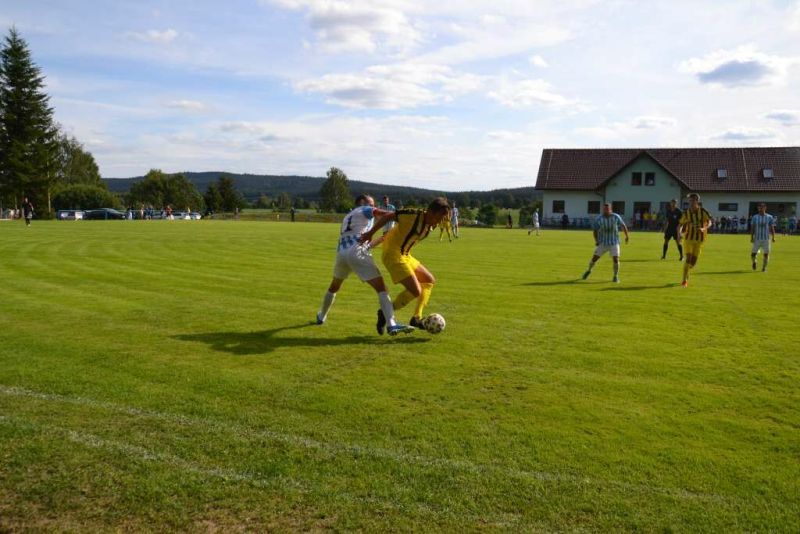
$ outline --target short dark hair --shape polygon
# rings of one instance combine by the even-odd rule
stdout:
[[[448,212],[450,209],[447,199],[443,197],[437,197],[428,205],[427,211],[437,213],[441,213]]]
[[[366,202],[367,198],[371,195],[365,194],[361,194],[355,198],[355,202],[356,206],[361,205],[362,202]]]

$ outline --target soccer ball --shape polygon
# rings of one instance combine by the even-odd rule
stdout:
[[[429,315],[423,319],[423,325],[428,332],[432,334],[436,334],[440,333],[445,329],[446,323],[444,318],[442,315],[434,313]]]

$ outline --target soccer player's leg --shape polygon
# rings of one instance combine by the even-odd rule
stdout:
[[[763,253],[762,272],[766,272],[769,261],[770,254],[771,250],[770,242],[769,240],[765,240],[762,247]]]
[[[404,325],[398,325],[395,320],[393,307],[382,276],[374,261],[368,248],[363,246],[355,246],[350,249],[347,256],[348,264],[361,280],[369,284],[376,291],[379,302],[378,318],[376,326],[378,333],[382,335],[387,323],[389,334],[393,335],[401,331],[412,331]]]
[[[603,254],[605,253],[606,249],[603,245],[598,245],[590,261],[586,271],[582,274],[582,279],[585,280],[589,277],[596,263]]]
[[[403,255],[388,251],[384,251],[383,258],[383,262],[392,279],[393,283],[399,283],[404,286],[404,291],[397,295],[392,303],[395,310],[401,309],[419,296],[422,290],[420,285],[415,276],[415,270],[419,262],[409,255]]]
[[[425,266],[420,263],[416,267],[415,272],[415,276],[420,286],[421,291],[417,299],[417,303],[414,314],[414,319],[421,324],[421,320],[424,309],[427,305],[430,299],[435,282],[435,277]],[[412,326],[415,321],[412,320]]]
[[[323,298],[322,304],[320,309],[316,315],[316,324],[321,325],[325,322],[330,309],[335,299],[336,294],[340,288],[345,278],[349,275],[349,271],[345,271],[339,268],[335,273],[330,285]]]
[[[613,266],[613,277],[612,281],[615,283],[619,283],[620,253],[620,245],[618,244],[613,246],[610,252],[612,256]]]
[[[751,252],[751,267],[754,272],[757,268],[757,257],[759,250],[759,241],[753,239],[753,244]]]

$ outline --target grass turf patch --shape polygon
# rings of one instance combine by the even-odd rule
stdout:
[[[612,284],[610,258],[603,258],[588,281],[577,281],[593,251],[589,232],[546,231],[539,238],[521,230],[465,230],[455,243],[426,240],[414,252],[438,279],[428,311],[442,313],[449,323],[444,334],[386,338],[374,334],[375,292],[352,277],[345,283],[324,326],[311,325],[331,275],[338,226],[330,224],[155,221],[85,222],[3,226],[0,251],[3,286],[0,319],[0,527],[71,529],[479,529],[797,530],[800,458],[794,294],[799,281],[800,239],[779,238],[768,273],[750,272],[747,236],[712,236],[687,289],[681,289],[678,258],[662,261],[660,236],[635,232],[622,254],[621,285]],[[406,321],[411,307],[397,312]]]

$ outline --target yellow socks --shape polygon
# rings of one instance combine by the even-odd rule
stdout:
[[[395,310],[400,309],[404,307],[409,303],[414,300],[415,297],[408,290],[404,290],[404,291],[396,296],[392,304]]]
[[[428,283],[421,283],[421,293],[418,298],[414,316],[421,318],[423,310],[428,303],[431,295],[434,284]]]
[[[688,280],[689,274],[690,266],[688,262],[684,262],[683,269],[683,280]]]

